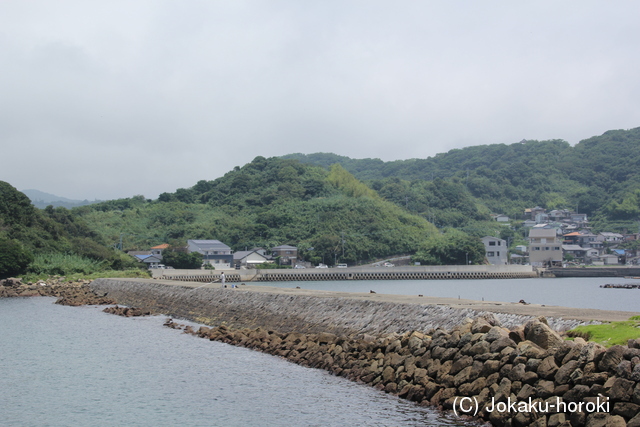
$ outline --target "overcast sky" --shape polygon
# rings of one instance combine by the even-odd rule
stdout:
[[[636,1],[404,1],[286,1],[66,0],[0,1],[0,179],[21,190],[35,189],[74,199],[113,199],[141,194],[149,198],[219,177],[259,155],[268,157],[294,153],[330,152],[355,158],[407,159],[425,158],[463,146],[517,142],[523,139],[563,139],[572,144],[611,129],[628,129],[640,126],[640,3]]]

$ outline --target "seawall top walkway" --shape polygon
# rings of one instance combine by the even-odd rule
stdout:
[[[224,291],[233,292],[252,292],[257,293],[313,297],[350,299],[377,302],[403,304],[446,306],[457,309],[467,309],[480,312],[484,311],[522,316],[573,319],[585,322],[593,321],[606,322],[628,320],[630,316],[640,315],[640,312],[636,312],[590,309],[576,308],[535,304],[523,304],[515,302],[483,301],[464,299],[423,296],[382,294],[378,293],[356,293],[289,288],[279,288],[271,286],[247,285],[241,284],[236,288],[229,287]],[[221,288],[221,283],[205,283],[151,279],[115,279],[145,283],[160,283],[168,285],[193,288]]]

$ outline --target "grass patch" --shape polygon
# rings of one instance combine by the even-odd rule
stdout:
[[[88,274],[80,273],[74,273],[62,276],[58,275],[34,274],[29,274],[21,276],[23,282],[36,282],[40,280],[46,280],[52,278],[57,278],[61,277],[69,281],[90,280],[94,280],[100,278],[151,278],[151,273],[146,270],[136,269],[130,269],[128,270],[107,270]]]
[[[632,316],[629,320],[598,325],[589,325],[579,326],[567,332],[568,337],[581,337],[587,340],[599,343],[607,347],[615,345],[626,345],[628,340],[640,338],[640,316]]]
[[[82,274],[87,275],[105,269],[107,263],[104,261],[99,261],[73,254],[51,253],[42,253],[35,256],[33,262],[27,267],[27,274],[40,277],[45,276],[68,276],[74,274]]]

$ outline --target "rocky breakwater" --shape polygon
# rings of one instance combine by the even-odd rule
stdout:
[[[518,328],[505,329],[495,316],[489,314],[473,319],[467,319],[459,326],[449,330],[439,328],[424,332],[417,331],[377,335],[360,334],[349,336],[330,333],[285,333],[259,328],[232,329],[223,325],[211,328],[203,326],[198,329],[168,320],[165,325],[208,339],[254,349],[284,358],[301,365],[326,370],[351,380],[369,384],[378,389],[418,403],[453,411],[460,416],[467,416],[485,420],[496,426],[640,426],[640,340],[633,340],[624,346],[617,345],[607,349],[598,344],[580,339],[566,341],[548,326],[545,318],[537,318]]]
[[[19,297],[49,296],[59,298],[55,303],[59,304],[73,306],[114,304],[114,301],[104,295],[99,295],[89,288],[90,280],[69,281],[62,277],[56,277],[45,280],[41,280],[35,283],[31,282],[23,283],[20,278],[11,278],[0,280],[0,298]]]

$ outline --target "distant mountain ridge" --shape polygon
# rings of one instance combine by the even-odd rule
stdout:
[[[50,205],[54,207],[60,207],[71,208],[101,202],[100,200],[89,201],[87,200],[78,200],[70,199],[52,194],[33,189],[29,189],[20,191],[27,196],[35,207],[43,209]]]

